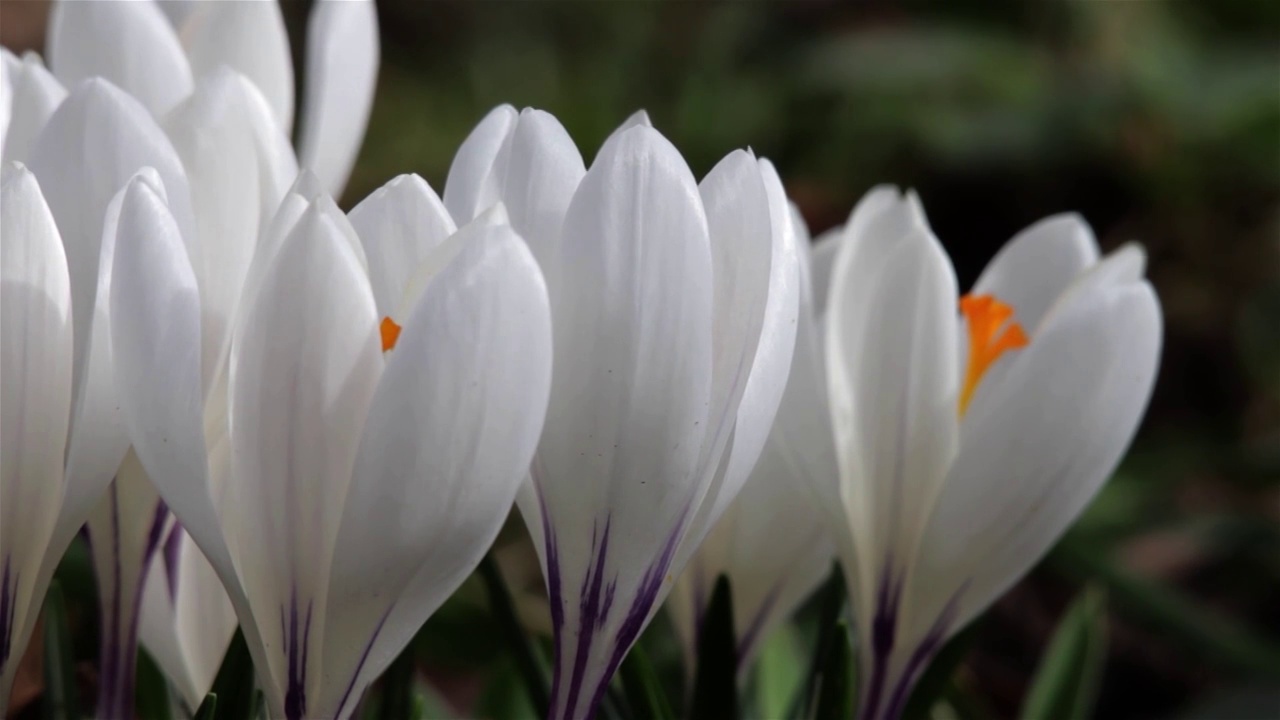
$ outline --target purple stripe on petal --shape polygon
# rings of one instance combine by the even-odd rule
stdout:
[[[13,572],[11,581],[11,558],[7,554],[4,558],[3,569],[0,575],[0,674],[2,674],[12,651],[12,647],[16,606],[16,596],[19,578],[19,573]]]
[[[389,607],[377,624],[363,651],[346,688],[334,713],[336,717],[341,717],[346,704],[351,697],[355,684],[373,646],[385,622],[391,613],[393,606]]]
[[[908,661],[903,674],[898,680],[887,705],[884,718],[897,718],[901,716],[917,678],[940,649],[947,637],[958,613],[958,601],[969,585],[967,580],[948,602]]]
[[[603,610],[601,594],[611,526],[611,514],[606,517],[606,522],[597,546],[597,526],[593,525],[593,550],[596,560],[593,568],[589,568],[580,592],[580,603],[579,628],[577,649],[566,701],[566,710],[574,708],[580,694],[592,643],[596,630],[602,627],[606,618]],[[612,589],[607,593],[610,605],[612,601]]]
[[[177,600],[178,577],[181,545],[183,530],[179,522],[175,521],[164,543],[163,561],[165,566],[168,590],[171,602],[176,604]]]
[[[878,588],[876,609],[872,621],[872,640],[873,662],[862,708],[861,716],[867,718],[875,717],[883,697],[887,680],[888,663],[894,649],[899,607],[902,589],[901,578],[894,579],[889,560],[882,572]]]
[[[312,616],[312,602],[308,602],[299,643],[299,623],[298,602],[295,588],[292,593],[288,615],[288,625],[284,629],[284,645],[287,653],[288,679],[285,700],[285,712],[288,720],[300,720],[305,717],[306,709],[305,682],[310,628]],[[281,606],[281,623],[285,627],[285,609]]]

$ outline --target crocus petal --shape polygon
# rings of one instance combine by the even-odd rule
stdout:
[[[542,268],[549,285],[558,283],[562,260],[559,256],[563,220],[571,199],[586,172],[582,159],[575,144],[555,117],[543,111],[528,109],[522,111],[511,134],[505,172],[505,181],[502,200],[507,209],[512,226],[527,243]]]
[[[1033,565],[1086,506],[1116,466],[1134,434],[1152,389],[1160,351],[1161,312],[1151,285],[1139,279],[1097,284],[1082,276],[1046,319],[1042,332],[1017,356],[999,390],[973,402],[965,422],[964,442],[938,504],[922,550],[920,575],[938,581],[927,590],[931,596],[946,595],[940,588],[963,588],[954,630],[983,610]],[[1133,256],[1121,252],[1096,266],[1087,275],[1099,278],[1122,269]]]
[[[606,150],[611,150],[612,145],[616,143],[617,139],[624,133],[631,128],[640,126],[653,128],[653,125],[648,113],[642,109],[635,112],[623,121],[618,127],[614,129],[601,145],[600,149],[597,152],[597,158],[607,155]]]
[[[379,47],[376,9],[372,0],[317,0],[308,23],[306,72],[303,111],[300,117],[298,143],[300,164],[316,173],[326,191],[335,198],[340,197],[361,146],[372,105],[379,60]]]
[[[1077,276],[1098,261],[1098,249],[1089,225],[1078,215],[1070,213],[1044,218],[1020,232],[1003,247],[988,264],[970,292],[976,295],[992,294],[1015,309],[1015,320],[1030,334],[1034,336],[1042,318],[1052,304]]]
[[[146,582],[140,614],[139,640],[174,684],[188,710],[194,712],[210,690],[237,625],[234,610],[214,570],[180,526],[173,525],[167,534],[162,547],[163,555],[152,561]]]
[[[427,183],[419,175],[401,175],[387,183],[362,201],[351,211],[348,218],[362,242],[368,260],[369,276],[379,316],[393,316],[404,293],[413,272],[433,249],[456,231],[455,224],[439,198]]]
[[[461,144],[450,166],[444,190],[443,201],[455,222],[460,226],[468,223],[498,200],[502,188],[492,174],[495,162],[501,149],[517,123],[518,113],[512,106],[504,104],[491,110]]]
[[[38,55],[26,52],[19,62],[6,50],[0,49],[5,54],[4,103],[9,112],[7,124],[0,131],[0,155],[7,161],[26,162],[36,138],[54,111],[67,95],[65,88],[45,68]]]
[[[904,583],[930,508],[957,450],[956,281],[952,267],[939,244],[912,209],[910,200],[902,200],[873,219],[861,236],[848,238],[836,258],[826,322],[826,357],[830,407],[845,509],[859,555],[855,570],[845,567],[855,595],[859,629],[869,638],[872,615],[894,624],[897,589]]]
[[[197,2],[177,26],[193,72],[197,78],[226,66],[248,78],[265,97],[278,128],[287,134],[292,128],[294,105],[294,76],[288,37],[278,0],[258,0],[250,2]]]
[[[193,266],[197,269],[203,308],[202,365],[207,388],[230,341],[230,328],[256,247],[260,229],[275,210],[297,171],[288,142],[273,120],[260,93],[246,78],[225,67],[201,79],[194,93],[165,117],[164,126],[186,170],[190,184],[197,238],[190,246],[200,254]]]
[[[645,624],[703,483],[695,469],[706,426],[711,380],[711,261],[707,225],[693,177],[674,147],[652,128],[634,127],[626,131],[590,168],[571,203],[564,224],[564,275],[576,281],[549,288],[554,320],[553,394],[533,476],[541,508],[524,501],[520,509],[527,516],[546,513],[542,550],[557,639],[557,681],[552,700],[552,717],[584,717],[598,702],[606,681]]]
[[[40,574],[63,495],[63,456],[69,420],[73,342],[70,288],[66,260],[55,224],[34,176],[21,165],[6,164],[0,184],[0,235],[5,239],[0,245],[0,358],[4,371],[0,378],[0,606],[0,701],[7,702],[14,672],[26,645],[48,581]]]
[[[89,517],[87,525],[99,596],[100,640],[99,663],[99,690],[96,711],[99,717],[129,717],[134,713],[134,670],[136,663],[139,612],[143,585],[150,565],[159,549],[169,512],[160,499],[135,454],[129,453],[120,467],[115,480]]]
[[[271,708],[272,716],[302,717],[326,711],[309,703],[319,699],[327,592],[330,562],[362,427],[383,363],[378,335],[378,317],[367,278],[349,244],[318,205],[307,210],[268,267],[262,285],[247,311],[242,339],[233,346],[230,369],[232,470],[227,491],[237,512],[224,520],[255,622],[272,633],[284,617],[284,640],[257,671],[285,690],[281,705]]]
[[[700,189],[710,232],[714,276],[713,375],[708,434],[704,441],[700,466],[711,475],[705,496],[694,515],[673,566],[680,569],[743,485],[761,450],[778,407],[794,348],[798,282],[796,254],[788,225],[788,210],[782,185],[771,165],[760,163],[747,152],[739,151],[726,156],[703,180]]]
[[[509,511],[518,484],[524,478],[539,437],[549,393],[551,373],[551,322],[545,287],[533,257],[509,227],[498,226],[471,242],[428,286],[408,320],[383,374],[367,421],[335,549],[325,633],[325,700],[310,709],[320,716],[348,716],[366,686],[395,658],[425,621],[470,574],[494,540]]]
[[[120,215],[110,295],[111,345],[121,416],[140,462],[172,512],[201,549],[225,586],[238,616],[249,617],[248,605],[228,548],[212,493],[211,458],[205,443],[200,358],[200,302],[197,284],[175,220],[161,198],[140,176],[126,187]],[[265,646],[255,624],[246,623],[243,630],[256,667],[267,668]],[[263,692],[271,702],[283,702],[280,688],[262,681]]]
[[[194,235],[190,196],[180,159],[149,113],[133,98],[105,80],[91,79],[78,86],[53,114],[32,151],[30,167],[40,181],[63,240],[70,272],[76,348],[87,348],[92,320],[105,215],[109,202],[134,174],[148,165],[157,171],[168,199],[167,203],[185,241],[190,242]],[[73,378],[75,396],[83,392],[82,378],[87,355],[78,350]],[[121,6],[135,3],[71,3],[75,4]]]
[[[90,77],[102,77],[124,89],[155,115],[164,114],[192,91],[193,81],[190,65],[174,29],[156,3],[148,0],[133,2],[58,2],[54,4],[49,22],[47,50],[51,70],[64,85],[71,87]]]

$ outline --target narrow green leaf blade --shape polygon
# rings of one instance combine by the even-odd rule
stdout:
[[[1033,720],[1084,720],[1091,716],[1106,658],[1107,634],[1105,591],[1095,586],[1086,589],[1067,611],[1042,658],[1021,711],[1021,717]]]
[[[827,653],[819,678],[818,697],[813,717],[817,720],[840,720],[853,717],[854,711],[854,690],[853,671],[854,663],[847,622],[841,618],[831,632],[834,636]]]
[[[44,680],[45,688],[43,703],[44,707],[44,717],[48,720],[71,720],[81,717],[78,709],[76,693],[72,639],[69,631],[64,597],[59,582],[55,580],[50,584],[45,603],[44,649],[45,655]]]
[[[241,630],[237,629],[229,646],[210,692],[218,697],[213,716],[218,720],[241,720],[255,717],[255,698],[256,682],[252,660]]]
[[[538,717],[548,717],[550,702],[548,685],[540,656],[520,622],[511,596],[491,551],[481,561],[478,570],[488,593],[491,613],[504,634],[526,691]]]
[[[933,707],[946,695],[953,684],[953,677],[967,655],[976,637],[980,621],[972,623],[946,643],[934,658],[917,683],[903,713],[904,720],[927,720]]]
[[[697,646],[697,664],[692,698],[691,717],[709,720],[738,717],[738,702],[736,680],[737,657],[731,592],[728,578],[722,575],[717,580],[703,620]]]
[[[821,684],[821,678],[826,660],[837,637],[835,629],[845,607],[847,593],[842,569],[838,563],[833,563],[828,579],[819,591],[817,628],[813,651],[805,679],[786,716],[792,718],[812,718]]]
[[[215,720],[217,709],[218,704],[217,699],[217,694],[212,692],[207,695],[194,715],[193,720]]]
[[[625,695],[633,716],[655,720],[675,720],[675,716],[647,655],[638,644],[629,651],[620,668],[620,673]]]
[[[154,660],[144,648],[138,648],[135,687],[135,707],[138,716],[150,720],[171,720],[173,704],[167,679]]]

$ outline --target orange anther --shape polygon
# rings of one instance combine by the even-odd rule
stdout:
[[[959,399],[958,409],[961,416],[965,414],[975,392],[984,375],[997,360],[1007,351],[1021,348],[1029,345],[1029,339],[1020,325],[1012,320],[1014,313],[1013,308],[990,295],[965,295],[959,300],[960,310],[968,321],[969,341],[968,363]]]
[[[400,335],[402,328],[388,316],[383,318],[380,324],[380,330],[382,345],[382,349],[384,353],[394,348]]]

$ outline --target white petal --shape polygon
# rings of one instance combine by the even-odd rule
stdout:
[[[444,189],[443,202],[458,226],[467,224],[499,199],[502,188],[492,173],[497,156],[516,126],[518,114],[512,106],[503,104],[488,113],[460,146],[451,164]]]
[[[91,77],[101,77],[121,87],[156,115],[164,114],[192,91],[193,81],[190,65],[174,30],[156,3],[146,0],[134,2],[59,2],[54,4],[49,23],[47,47],[50,69],[65,86],[72,87]]]
[[[859,555],[859,626],[868,632],[874,584],[897,584],[906,571],[931,507],[957,449],[956,279],[946,255],[911,207],[911,200],[902,200],[873,219],[859,236],[847,239],[836,260],[826,321],[826,356],[830,406],[841,479],[842,496]]]
[[[9,96],[4,101],[12,106],[7,125],[1,131],[0,153],[6,161],[26,162],[36,138],[54,111],[67,95],[65,88],[44,67],[38,55],[26,52],[20,62],[16,62],[6,72],[4,92]],[[5,50],[7,68],[9,55]]]
[[[247,77],[265,97],[278,127],[287,134],[292,128],[294,104],[294,77],[288,37],[279,3],[275,0],[259,0],[255,2],[197,2],[180,24],[180,37],[185,48],[194,74],[198,78],[226,66]]]
[[[502,198],[509,214],[511,225],[527,243],[542,268],[549,286],[559,282],[561,232],[565,213],[572,197],[586,172],[578,149],[560,123],[550,113],[526,108],[520,115],[510,139]]]
[[[363,140],[372,105],[379,62],[379,45],[376,9],[372,0],[318,0],[313,8],[308,25],[304,101],[298,132],[298,152],[300,165],[314,171],[329,194],[336,198],[341,196]]]
[[[540,434],[550,388],[551,366],[551,325],[545,287],[532,255],[509,227],[496,227],[470,244],[426,289],[390,356],[367,420],[335,550],[325,641],[325,695],[334,699],[308,708],[319,715],[350,713],[367,683],[377,677],[481,560],[508,515],[518,483],[524,478]]]
[[[798,281],[796,253],[789,227],[785,193],[772,165],[739,150],[726,158],[707,175],[700,188],[710,231],[714,274],[713,379],[709,435],[703,445],[704,471],[715,474],[673,564],[678,571],[743,485],[764,444],[780,400],[795,344]]]
[[[63,456],[69,421],[73,343],[70,290],[66,262],[55,224],[34,176],[21,165],[6,164],[0,186],[0,238],[0,362],[5,370],[0,375],[0,590],[12,615],[5,619],[8,630],[0,651],[8,660],[0,663],[0,694],[5,694],[24,649],[48,581],[39,571],[47,555],[62,552],[47,550],[63,495]]]
[[[702,484],[694,472],[706,424],[711,380],[711,262],[707,227],[694,179],[675,148],[652,128],[636,127],[627,131],[591,167],[571,202],[564,225],[564,274],[576,282],[550,287],[554,335],[553,394],[533,476],[549,523],[546,553],[554,617],[560,618],[558,664],[563,680],[559,702],[565,716],[580,716],[644,625]],[[587,674],[569,680],[576,662]],[[587,657],[577,660],[578,635]],[[527,515],[541,511],[524,503],[520,509]]]
[[[962,587],[959,614],[953,629],[958,629],[1019,579],[1078,516],[1116,466],[1134,434],[1152,389],[1161,345],[1161,314],[1156,296],[1146,281],[1136,281],[1083,293],[1073,293],[1011,365],[1001,391],[974,403],[966,416],[962,448],[942,493],[921,555],[921,593],[937,598]]]
[[[70,274],[77,354],[74,381],[75,395],[80,394],[94,305],[106,208],[113,197],[140,169],[150,166],[158,172],[173,216],[186,243],[194,238],[194,225],[186,178],[180,161],[169,142],[150,115],[137,101],[105,80],[93,79],[80,84],[54,113],[33,148],[30,167],[40,181],[64,242]],[[102,5],[133,5],[110,2]]]
[[[1046,218],[1021,231],[1002,248],[988,264],[970,292],[976,295],[992,294],[1015,309],[1015,318],[1030,335],[1035,335],[1041,319],[1053,303],[1080,273],[1098,261],[1098,249],[1091,230],[1083,218],[1075,214],[1062,214]]]
[[[134,453],[128,453],[115,480],[89,516],[87,525],[99,596],[99,624],[101,634],[99,664],[100,675],[97,714],[101,717],[120,717],[133,707],[131,664],[136,662],[138,616],[144,584],[150,565],[155,558],[167,523],[168,513]]]
[[[510,225],[504,205],[499,202],[481,214],[427,253],[408,278],[398,303],[390,314],[392,318],[404,319],[410,315],[422,294],[436,276],[467,246],[485,236],[494,228],[501,226],[506,228]]]
[[[190,245],[201,254],[193,266],[197,269],[203,308],[202,365],[207,388],[230,342],[230,328],[257,244],[259,231],[286,191],[275,163],[282,157],[293,163],[287,140],[277,127],[257,89],[242,76],[224,67],[200,80],[195,92],[164,119],[164,124],[189,177],[198,240]]]
[[[427,183],[419,175],[401,175],[371,194],[351,211],[348,218],[361,240],[369,263],[369,276],[379,316],[390,316],[397,308],[413,272],[432,250],[457,230],[439,198]]]
[[[162,548],[163,553],[153,560],[145,586],[140,617],[140,641],[176,687],[189,712],[198,707],[210,690],[237,625],[233,608],[214,570],[182,528],[175,525],[168,532]]]
[[[200,357],[200,303],[195,275],[188,261],[175,222],[162,200],[143,178],[137,178],[126,188],[120,214],[110,294],[111,342],[121,413],[137,456],[166,503],[215,568],[241,618],[251,618],[211,492],[209,455],[206,449],[203,429]],[[262,637],[254,623],[244,622],[243,630],[256,667],[267,667]],[[279,689],[263,679],[259,680],[270,702],[282,697]]]
[[[239,571],[256,620],[264,628],[274,628],[281,617],[287,617],[284,645],[273,648],[265,669],[279,687],[315,701],[320,677],[323,636],[307,632],[312,623],[323,628],[330,561],[363,423],[382,367],[377,314],[368,281],[348,242],[318,206],[310,207],[269,265],[262,285],[247,311],[243,335],[233,347],[230,370],[232,470],[228,490],[236,517],[224,519],[237,556]],[[299,659],[308,659],[305,675],[295,666]],[[286,709],[282,706],[270,710],[276,716]]]
[[[647,111],[642,109],[635,112],[623,121],[605,140],[597,153],[597,158],[602,157],[606,155],[606,149],[611,149],[611,147],[623,133],[634,127],[640,126],[653,128],[653,125]]]

